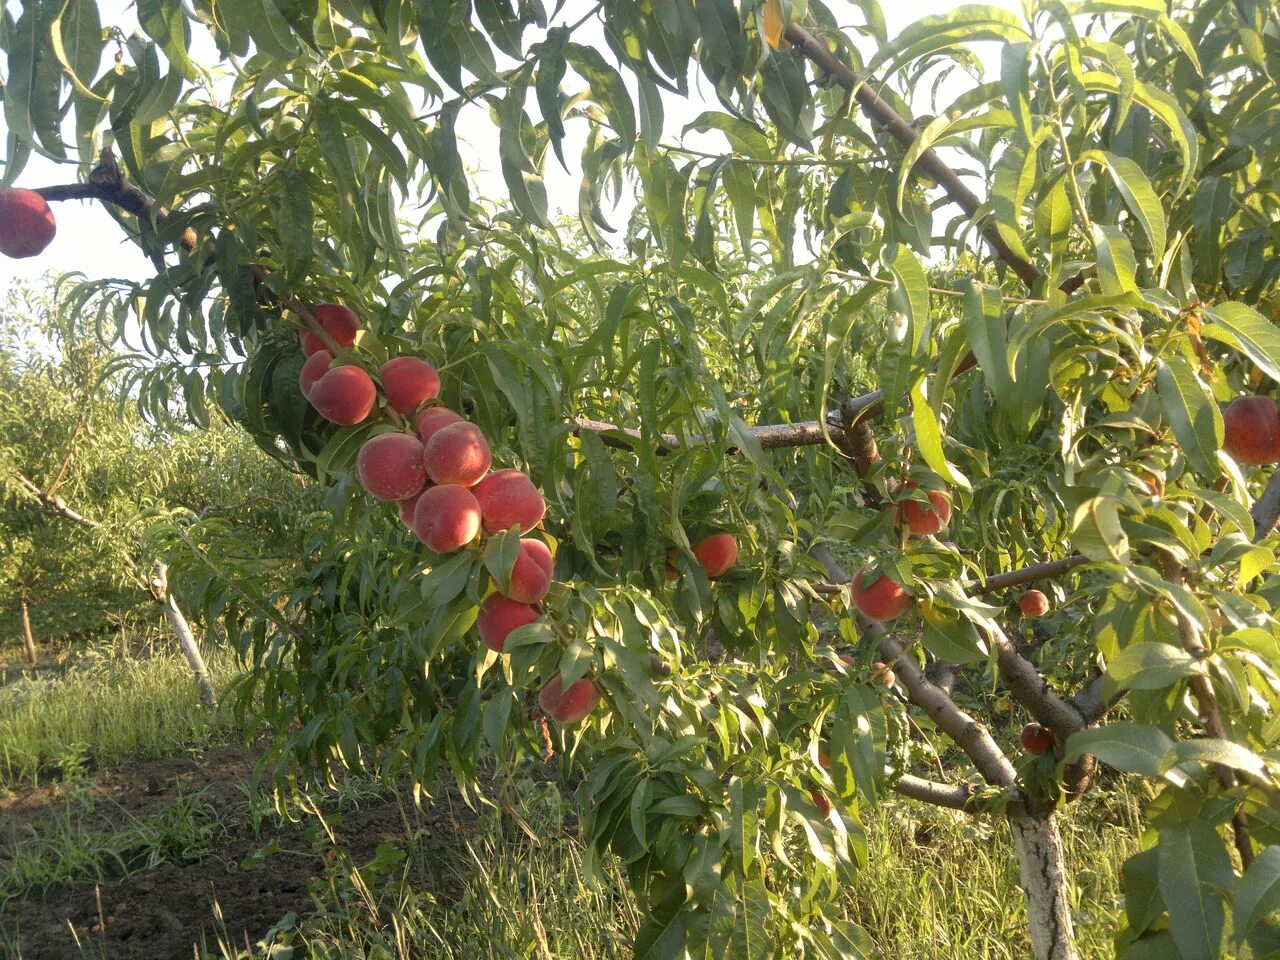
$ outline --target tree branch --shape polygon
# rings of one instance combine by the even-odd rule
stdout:
[[[970,595],[980,595],[1011,587],[1058,576],[1088,561],[1084,555],[1074,555],[1065,558],[1036,564],[1023,568],[990,577],[978,582],[964,585],[966,590]]]
[[[99,530],[102,526],[100,522],[87,517],[74,510],[61,498],[54,494],[47,493],[17,469],[12,472],[20,487],[40,503],[45,510],[86,528]]]
[[[788,24],[783,37],[828,76],[851,93],[866,113],[904,147],[911,147],[917,140],[917,131],[855,73],[835,55],[827,44],[796,24]],[[1044,277],[1034,264],[1015,253],[1001,235],[995,222],[989,219],[978,222],[976,218],[983,203],[933,149],[929,148],[919,155],[917,165],[939,184],[950,199],[978,224],[982,234],[997,255],[1028,287],[1032,287]]]
[[[124,177],[113,153],[108,149],[102,151],[97,165],[91,170],[87,182],[38,188],[34,190],[48,201],[90,199],[110,204],[136,216],[159,225],[171,215],[168,209],[155,203],[154,199]],[[183,249],[190,251],[196,248],[196,233],[188,226],[182,233],[179,242]]]
[[[955,784],[945,784],[909,775],[903,775],[889,784],[890,789],[906,797],[938,806],[969,812],[974,812],[985,805],[974,802],[979,789],[977,785],[969,783]]]
[[[1072,704],[1064,700],[1052,689],[1033,664],[1019,653],[1011,642],[1002,635],[988,632],[988,639],[996,648],[998,673],[1012,694],[1028,711],[1037,722],[1051,729],[1060,742],[1087,725],[1082,715]]]

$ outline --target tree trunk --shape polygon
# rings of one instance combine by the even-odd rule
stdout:
[[[24,595],[20,599],[22,629],[27,658],[33,666],[37,663],[38,656],[32,631],[29,613],[28,598]]]
[[[204,660],[188,623],[172,594],[168,591],[167,578],[167,564],[160,563],[152,584],[156,598],[161,602],[168,620],[183,652],[196,678],[202,705],[208,709],[216,706],[216,694]]]
[[[1035,960],[1079,960],[1075,948],[1067,879],[1060,833],[1052,815],[1046,818],[1022,815],[1009,817],[1019,866],[1020,881],[1026,900],[1029,927]]]

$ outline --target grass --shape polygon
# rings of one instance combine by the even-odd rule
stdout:
[[[440,818],[424,820],[411,804],[401,809],[405,838],[379,847],[372,859],[358,863],[340,847],[318,860],[310,892],[316,908],[304,916],[287,916],[256,945],[233,944],[215,910],[213,931],[197,946],[200,956],[245,958],[304,954],[316,958],[574,958],[578,960],[623,956],[640,920],[617,865],[606,861],[603,883],[586,878],[582,844],[569,828],[572,800],[551,783],[525,779],[517,815],[482,810],[468,832],[440,830]],[[0,787],[32,782],[55,766],[67,777],[38,834],[11,836],[0,852],[0,909],[5,902],[64,884],[95,881],[216,854],[230,830],[249,830],[269,845],[283,822],[270,797],[244,787],[244,800],[215,807],[200,793],[185,795],[141,819],[116,815],[75,773],[198,749],[235,730],[229,711],[200,711],[184,660],[161,655],[145,660],[99,661],[71,669],[62,680],[25,680],[0,688]],[[838,908],[864,929],[883,955],[902,960],[1013,960],[1030,954],[1009,833],[1002,826],[899,800],[865,813],[869,856]],[[1141,825],[1137,802],[1122,791],[1098,794],[1092,809],[1068,808],[1062,818],[1064,841],[1075,878],[1079,949],[1083,958],[1108,956],[1123,913],[1119,868],[1136,847]],[[311,822],[318,849],[335,847],[331,827],[346,805],[389,795],[384,785],[353,780],[336,793],[305,798],[290,813]],[[215,657],[209,665],[220,684],[232,675],[231,661]]]
[[[141,659],[88,658],[57,678],[25,678],[0,687],[0,788],[36,784],[41,775],[56,771],[70,777],[82,770],[109,767],[135,760],[162,758],[199,748],[228,735],[236,728],[229,709],[199,710],[195,685],[189,668],[182,656],[165,654]],[[207,662],[216,688],[222,689],[236,672],[231,655],[214,652]]]

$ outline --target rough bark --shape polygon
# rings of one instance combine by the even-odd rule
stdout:
[[[216,706],[217,698],[207,667],[187,620],[168,588],[167,577],[167,564],[158,565],[156,575],[152,582],[153,593],[161,604],[186,659],[195,675],[202,705],[208,709]]]
[[[34,666],[37,662],[38,658],[29,615],[29,603],[25,595],[20,598],[20,606],[22,630],[27,659]]]
[[[1026,901],[1028,920],[1035,960],[1079,960],[1074,944],[1074,936],[1062,843],[1056,820],[1052,815],[1044,818],[1018,814],[1009,819],[1019,866],[1020,882]]]

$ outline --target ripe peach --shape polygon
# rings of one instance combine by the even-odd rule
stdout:
[[[546,509],[545,499],[525,473],[514,469],[504,469],[492,473],[476,484],[472,491],[481,506],[485,531],[495,533],[519,526],[522,532],[529,532],[542,520]]]
[[[477,616],[477,627],[483,643],[493,651],[503,653],[507,637],[516,628],[535,622],[539,617],[538,611],[531,605],[516,602],[495,593],[485,599]]]
[[[506,597],[520,603],[533,604],[542,601],[549,591],[552,580],[554,563],[550,550],[542,541],[534,539],[521,539],[519,547],[519,552],[512,569]]]
[[[852,597],[856,607],[862,614],[870,619],[882,622],[893,620],[910,608],[913,600],[900,584],[883,574],[865,588],[862,583],[862,569],[854,577],[851,585]]]
[[[1020,733],[1020,741],[1023,748],[1033,755],[1041,755],[1048,751],[1053,745],[1053,736],[1051,731],[1037,723],[1027,723]]]
[[[425,445],[437,431],[453,424],[463,422],[463,418],[452,410],[442,407],[432,407],[421,411],[415,420],[415,427],[421,440]]]
[[[815,788],[810,788],[810,795],[822,818],[825,819],[829,817],[832,811],[832,805],[822,792]]]
[[[1234,398],[1223,413],[1224,429],[1223,449],[1240,463],[1258,465],[1280,462],[1280,412],[1275,401],[1266,396],[1247,396]]]
[[[416,437],[402,433],[382,433],[368,440],[361,448],[357,456],[356,471],[359,482],[373,496],[382,500],[403,501],[420,493],[425,485],[426,477],[423,459],[423,446]]]
[[[1018,603],[1023,616],[1029,619],[1034,619],[1044,615],[1049,610],[1049,602],[1047,596],[1041,591],[1033,589],[1025,591],[1019,598]]]
[[[407,416],[413,413],[425,402],[438,396],[441,384],[439,376],[434,367],[416,357],[402,356],[388,361],[380,367],[379,375],[390,406],[400,414]]]
[[[424,456],[428,475],[435,484],[460,484],[467,487],[473,486],[485,476],[491,464],[491,450],[480,429],[470,422],[459,422],[442,428],[434,432],[426,443]]]
[[[905,499],[899,502],[894,524],[900,527],[905,523],[911,536],[923,536],[937,534],[948,524],[952,515],[952,507],[950,499],[944,492],[933,490],[927,491],[928,503],[913,499]],[[897,492],[920,487],[917,482],[909,480],[900,487]]]
[[[56,230],[55,218],[49,205],[43,196],[35,191],[22,188],[1,188],[0,193],[0,252],[8,257],[17,259],[34,257],[43,252],[55,236]]]
[[[368,417],[376,402],[377,390],[372,379],[365,370],[357,366],[345,365],[331,368],[312,383],[308,399],[321,415],[332,422],[342,425],[355,425]]]
[[[551,679],[541,692],[539,698],[539,704],[543,711],[558,723],[566,725],[576,724],[592,712],[600,699],[600,692],[591,679],[586,677],[581,678],[562,691],[562,676],[558,672]]]
[[[315,317],[339,346],[350,347],[354,345],[356,334],[362,327],[356,314],[347,307],[334,304],[323,303],[315,306],[312,312]],[[318,351],[326,348],[325,344],[317,334],[307,328],[300,333],[301,346],[305,355],[309,357]]]
[[[299,386],[304,397],[309,397],[310,391],[315,382],[330,369],[332,361],[331,354],[326,350],[319,350],[306,359],[300,371]]]
[[[718,533],[706,537],[692,547],[692,552],[706,570],[708,577],[715,578],[721,576],[735,565],[738,554],[738,545],[735,537],[728,533]]]
[[[881,679],[886,687],[892,687],[896,681],[895,673],[884,662],[878,661],[873,664],[871,679]]]
[[[436,553],[447,553],[458,549],[473,541],[480,533],[481,517],[478,503],[467,488],[454,484],[428,487],[418,498],[413,515],[412,530],[427,547]]]
[[[832,762],[830,756],[826,750],[822,748],[819,748],[818,753],[818,760],[820,765],[823,769],[830,770],[832,765]]]
[[[398,510],[400,518],[405,525],[412,528],[414,512],[417,502],[421,495],[421,492],[411,497],[403,500],[398,505]]]

